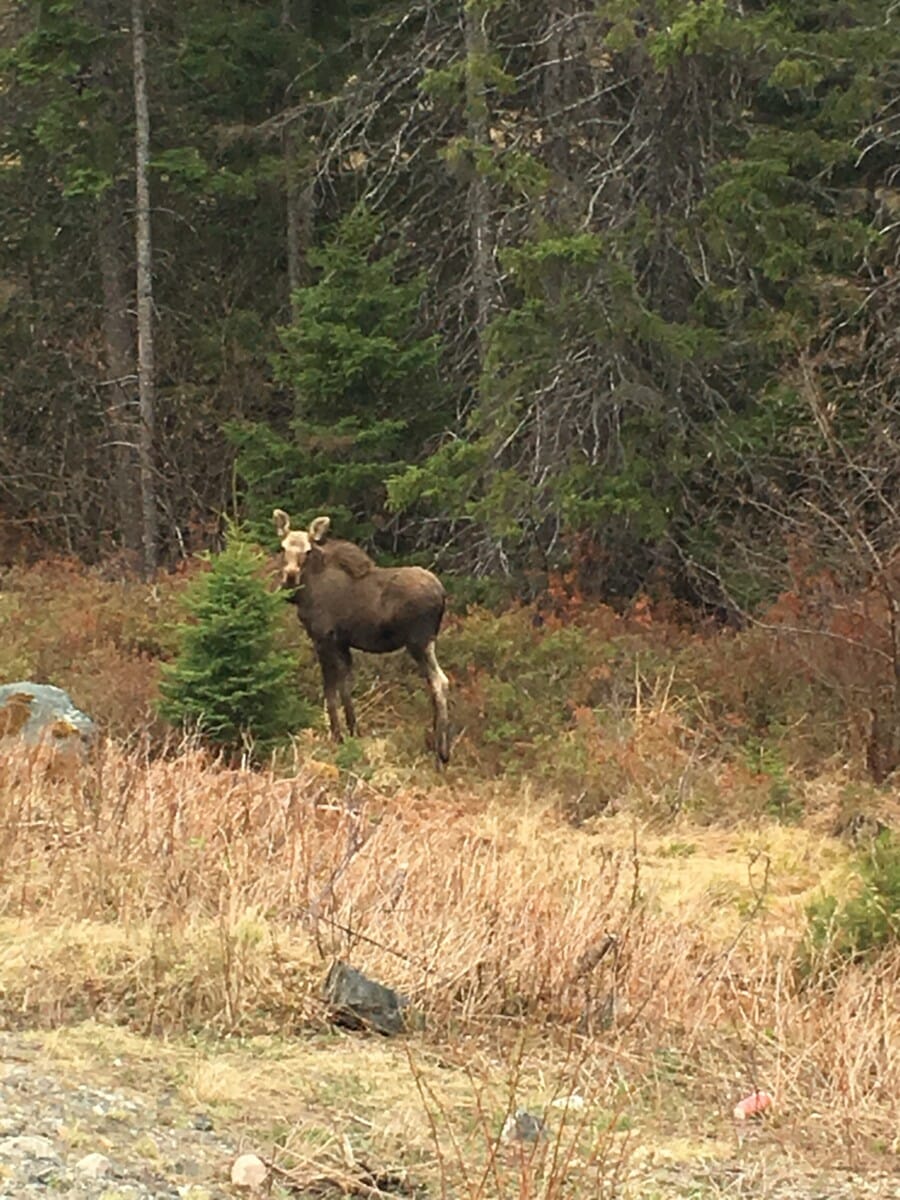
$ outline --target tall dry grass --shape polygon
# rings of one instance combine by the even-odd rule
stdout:
[[[798,989],[789,960],[800,926],[775,928],[766,918],[765,897],[725,933],[715,912],[720,902],[700,891],[676,907],[661,905],[645,880],[640,837],[609,846],[603,836],[574,832],[553,807],[523,795],[487,803],[446,783],[402,789],[388,795],[323,765],[306,764],[287,776],[224,768],[194,747],[161,759],[106,744],[83,770],[55,777],[36,762],[7,757],[0,764],[0,1004],[5,1021],[52,1023],[92,1016],[146,1030],[285,1031],[324,1021],[318,988],[331,956],[340,956],[408,994],[436,1039],[525,1027],[601,1041],[610,1064],[640,1065],[641,1088],[649,1101],[657,1090],[684,1112],[746,1087],[772,1087],[803,1120],[841,1121],[849,1143],[884,1129],[900,1083],[900,957],[885,957],[877,970],[848,969],[832,991]]]
[[[304,988],[295,989],[294,978],[335,954],[351,954],[422,1001],[465,1020],[483,1013],[571,1012],[579,999],[576,963],[614,925],[623,926],[631,887],[620,863],[588,846],[560,854],[565,828],[541,830],[540,819],[523,813],[506,829],[498,817],[474,820],[466,804],[412,789],[386,799],[360,781],[341,783],[332,767],[312,765],[290,776],[226,769],[195,748],[169,758],[144,757],[107,745],[83,775],[53,777],[7,758],[0,783],[0,912],[48,929],[66,928],[67,960],[83,928],[104,961],[126,954],[129,980],[146,970],[145,989],[179,945],[195,944],[205,975],[192,1004],[198,1019],[227,1024],[248,1019],[236,1010],[233,993],[251,988],[263,1010],[304,1012]],[[79,994],[69,981],[64,989],[71,1004]],[[107,929],[98,943],[96,926]]]

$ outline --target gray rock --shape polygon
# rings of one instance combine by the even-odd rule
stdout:
[[[94,1152],[86,1155],[75,1164],[75,1172],[84,1178],[91,1179],[100,1179],[109,1175],[112,1170],[112,1164],[106,1156],[98,1152]]]
[[[30,1188],[45,1189],[63,1169],[63,1162],[53,1142],[46,1138],[34,1135],[20,1135],[3,1139],[0,1143],[0,1161],[3,1165],[7,1186],[12,1185],[12,1194],[27,1194]]]
[[[61,1160],[54,1143],[47,1138],[31,1135],[18,1135],[0,1140],[0,1157],[6,1161],[24,1160],[45,1161],[61,1164]]]
[[[523,1108],[518,1108],[515,1113],[507,1117],[501,1133],[502,1140],[506,1142],[534,1143],[545,1140],[548,1136],[548,1131],[543,1117],[539,1117]]]
[[[77,708],[64,690],[54,686],[23,681],[0,686],[0,744],[18,743],[27,746],[51,746],[55,749],[83,753],[96,736],[96,727],[91,718]]]
[[[336,1024],[353,1029],[371,1029],[388,1036],[402,1033],[406,1028],[403,1010],[408,1006],[409,1000],[390,988],[369,979],[360,971],[340,961],[336,961],[330,969],[323,986],[323,995],[329,1006],[331,1019]]]
[[[149,1094],[62,1078],[50,1062],[40,1060],[40,1050],[31,1040],[0,1030],[0,1200],[47,1200],[51,1196],[64,1196],[72,1200],[224,1200],[233,1193],[224,1187],[225,1166],[236,1154],[234,1143],[212,1131],[199,1134],[191,1127],[192,1110],[179,1105],[169,1126],[160,1125],[165,1109],[165,1089],[153,1088]],[[67,1143],[71,1130],[78,1130],[77,1149]],[[151,1142],[157,1153],[147,1154]]]

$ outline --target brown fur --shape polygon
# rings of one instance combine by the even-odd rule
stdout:
[[[282,586],[290,590],[300,621],[313,642],[322,672],[331,733],[340,741],[337,699],[339,693],[349,731],[354,735],[357,728],[351,693],[352,649],[375,653],[387,653],[406,648],[428,682],[433,704],[435,748],[441,762],[449,760],[448,682],[436,658],[435,645],[446,603],[444,588],[434,574],[420,567],[379,568],[363,550],[350,542],[328,539],[329,518],[317,517],[306,531],[291,531],[289,516],[280,509],[273,513],[284,551]]]
[[[321,564],[318,569],[322,569],[327,565],[339,567],[354,579],[360,579],[374,570],[378,569],[372,559],[359,547],[347,541],[329,541],[311,555],[308,570],[314,570],[314,560],[318,559]]]

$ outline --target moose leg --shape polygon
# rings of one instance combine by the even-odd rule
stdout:
[[[411,645],[408,650],[418,665],[427,682],[432,699],[433,712],[435,751],[441,763],[450,762],[450,736],[448,698],[449,692],[449,682],[437,659],[434,640],[423,648]]]
[[[338,701],[338,692],[342,676],[340,661],[335,647],[329,644],[316,644],[316,652],[322,673],[326,708],[332,739],[338,742],[342,740],[339,718]]]
[[[348,730],[350,736],[356,736],[358,727],[352,697],[352,655],[349,647],[338,647],[337,658],[339,666],[339,692]]]

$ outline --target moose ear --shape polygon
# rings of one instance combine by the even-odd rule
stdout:
[[[287,513],[280,509],[273,510],[273,518],[276,530],[279,537],[284,538],[290,530],[290,519]]]
[[[309,535],[313,543],[322,543],[326,538],[329,531],[331,522],[329,516],[319,516],[312,521],[309,528]]]

